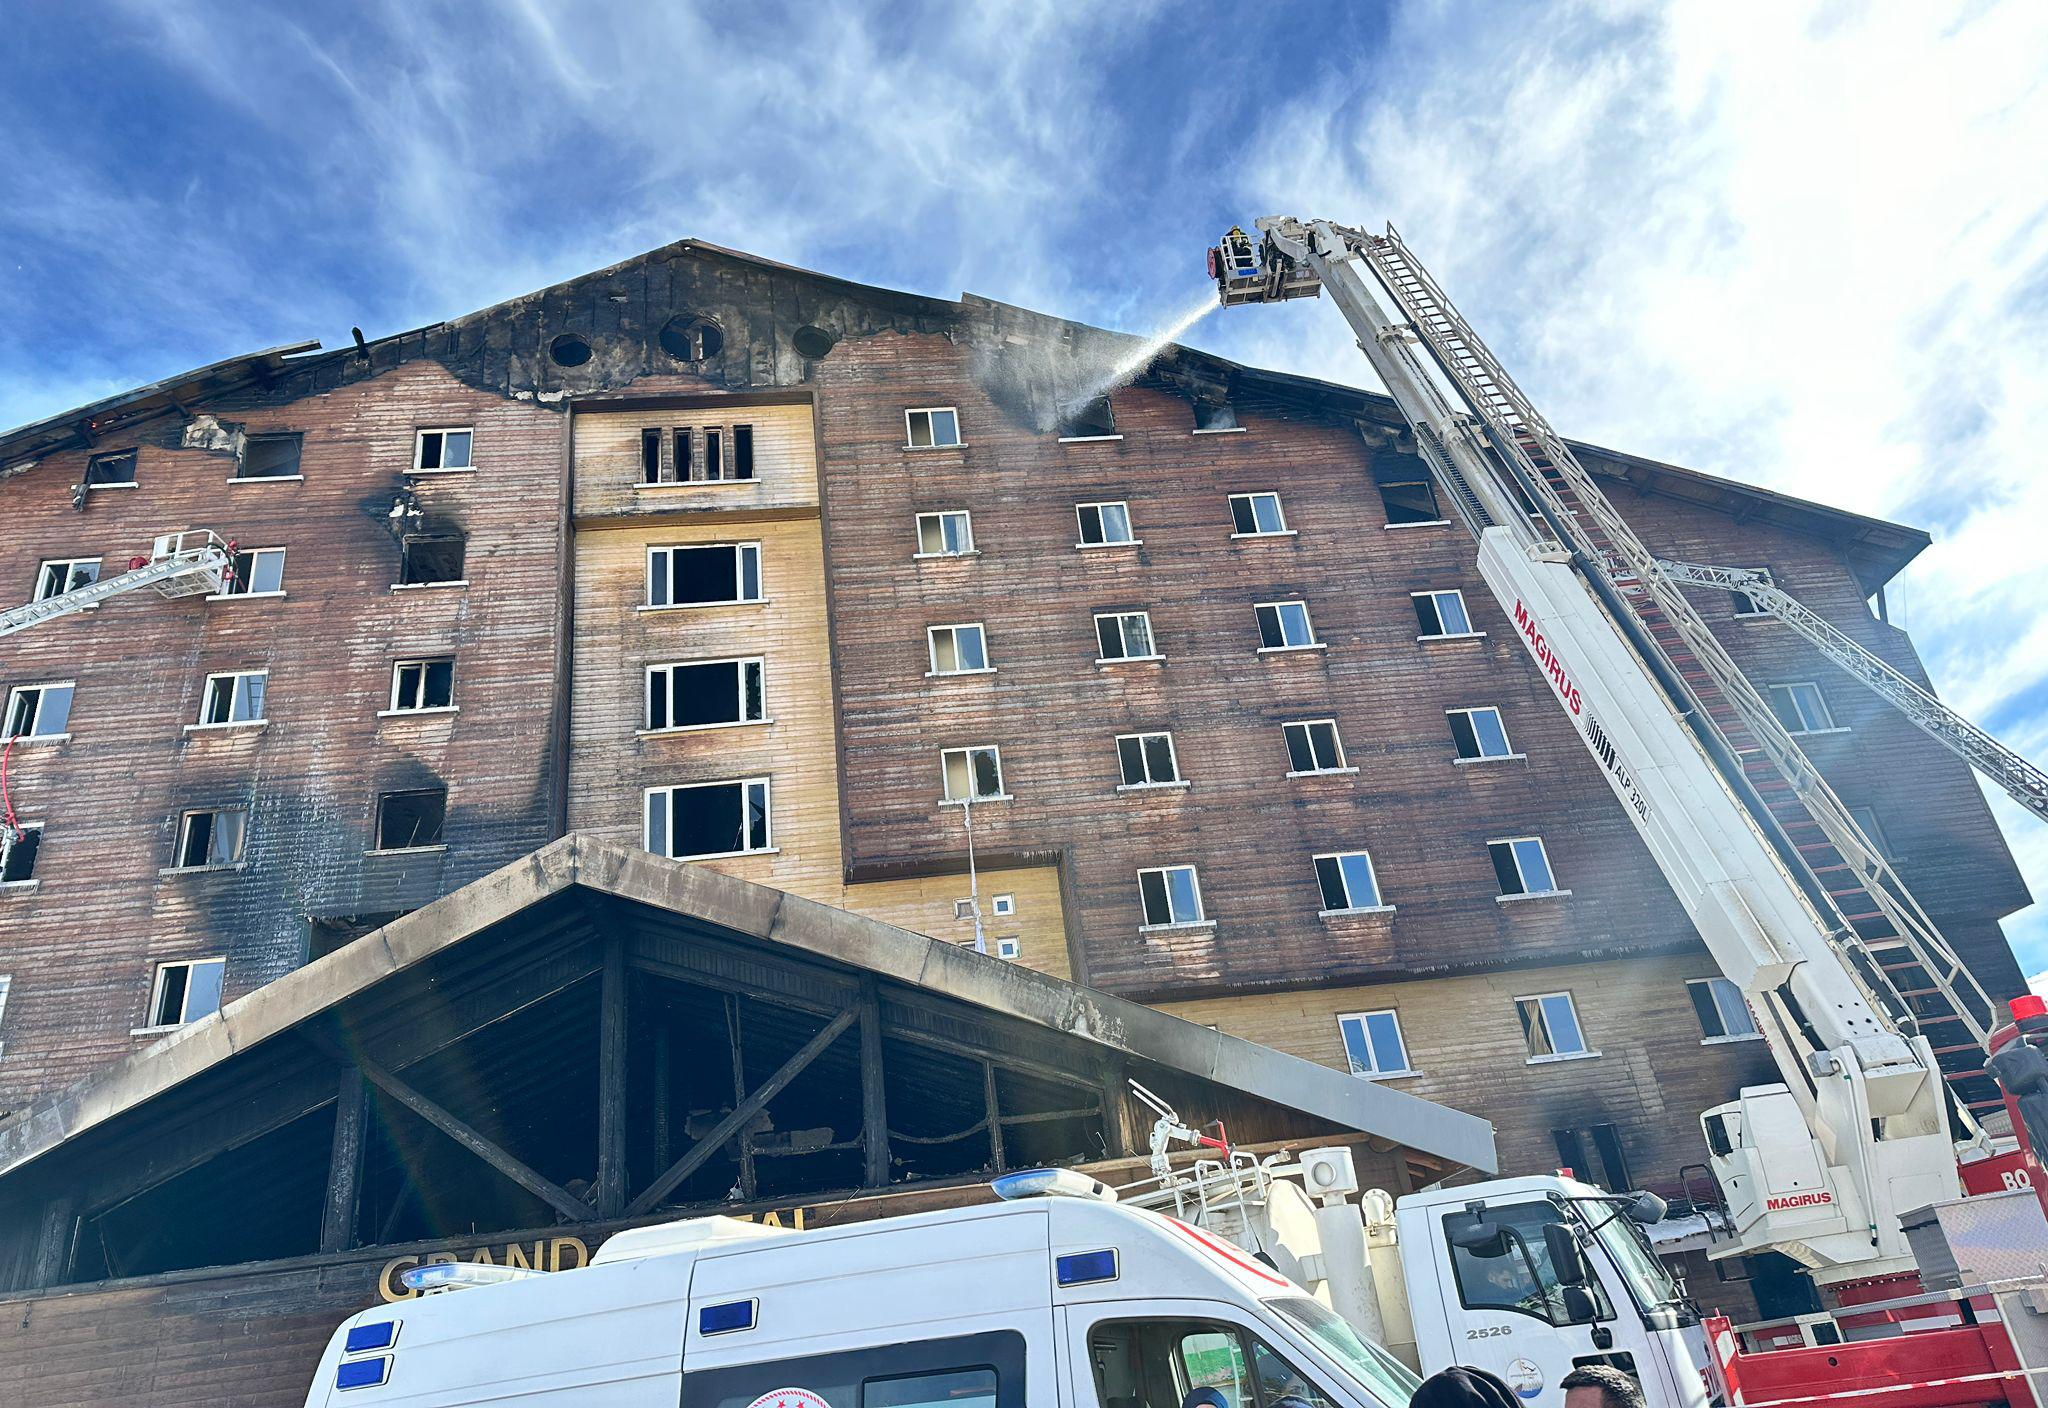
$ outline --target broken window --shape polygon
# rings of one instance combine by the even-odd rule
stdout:
[[[724,479],[723,432],[720,428],[709,427],[704,430],[704,450],[702,479],[706,481],[716,481]]]
[[[1196,867],[1184,865],[1138,870],[1145,927],[1161,927],[1201,924],[1205,922]]]
[[[1512,751],[1499,710],[1492,706],[1447,710],[1446,714],[1454,739],[1457,758],[1464,760],[1473,760],[1512,757]]]
[[[1107,394],[1090,398],[1065,408],[1059,421],[1058,434],[1061,439],[1107,438],[1116,436],[1111,400]]]
[[[1341,1014],[1338,1018],[1342,1040],[1352,1074],[1369,1078],[1411,1074],[1396,1011],[1387,1009],[1369,1012]]]
[[[407,535],[401,542],[400,584],[410,586],[433,584],[459,584],[464,581],[465,561],[465,539],[459,532]]]
[[[651,484],[669,482],[673,477],[673,471],[663,464],[663,432],[657,428],[641,430],[642,483]],[[687,456],[688,430],[676,430],[676,460],[683,462]]]
[[[1345,765],[1337,727],[1333,719],[1289,722],[1282,726],[1288,752],[1291,776],[1345,770]]]
[[[650,730],[699,728],[765,721],[762,658],[665,664],[649,667],[646,676],[646,728]]]
[[[407,712],[453,708],[452,685],[454,660],[444,659],[401,661],[394,663],[389,712]]]
[[[267,671],[211,675],[206,679],[199,724],[203,726],[257,723],[265,720],[265,698],[267,690]]]
[[[1557,887],[1544,844],[1539,837],[1523,837],[1490,842],[1488,848],[1500,887],[1501,896],[1556,894]]]
[[[193,961],[160,964],[156,972],[147,1026],[153,1028],[175,1027],[186,1024],[217,1012],[221,1008],[224,971],[224,959],[213,958]]]
[[[1368,853],[1360,851],[1314,856],[1314,864],[1322,897],[1324,914],[1378,908],[1382,903],[1372,862]]]
[[[443,428],[418,431],[414,472],[446,472],[473,468],[472,455],[473,430],[467,428]]]
[[[1262,650],[1302,649],[1316,645],[1307,607],[1301,600],[1256,605],[1255,612],[1260,632]]]
[[[769,778],[755,778],[738,781],[647,789],[645,796],[645,840],[648,851],[677,860],[753,853],[771,850]]]
[[[928,643],[932,674],[937,675],[983,672],[989,669],[984,629],[981,623],[928,627]]]
[[[754,427],[750,424],[736,424],[731,427],[732,443],[732,478],[736,480],[750,480],[755,477],[754,458]]]
[[[282,593],[282,574],[286,549],[281,547],[240,551],[235,554],[230,574],[222,584],[221,595],[266,595]]]
[[[1149,659],[1163,658],[1156,654],[1148,612],[1096,615],[1095,620],[1102,661]]]
[[[440,846],[443,841],[447,792],[444,787],[383,793],[379,795],[376,818],[375,849],[385,851]]]
[[[100,558],[45,560],[38,569],[31,601],[44,601],[98,581],[100,573]]]
[[[1382,483],[1378,485],[1383,501],[1388,525],[1435,523],[1443,521],[1432,484],[1427,480]]]
[[[1889,861],[1898,858],[1874,810],[1866,806],[1851,806],[1846,809],[1864,837],[1874,846],[1879,856]]]
[[[69,682],[15,687],[9,698],[4,731],[0,731],[0,738],[59,738],[67,736],[69,714],[72,703],[74,686]]]
[[[1723,976],[1688,981],[1688,992],[1706,1041],[1755,1037],[1759,1034],[1740,987]]]
[[[320,958],[384,926],[409,911],[390,911],[346,916],[315,917],[309,920],[309,961]]]
[[[1515,999],[1530,1059],[1539,1060],[1590,1054],[1581,1028],[1571,994],[1565,991]]]
[[[969,513],[965,511],[943,511],[917,514],[918,557],[969,555],[975,551]]]
[[[656,607],[725,604],[762,601],[759,543],[696,546],[655,547],[648,550],[648,605]]]
[[[944,801],[953,802],[1005,799],[999,749],[993,745],[942,750],[942,769],[944,784]]]
[[[565,333],[555,338],[550,344],[549,355],[556,364],[565,367],[576,367],[588,363],[593,355],[593,350],[587,339],[572,333]]]
[[[173,868],[190,869],[234,865],[242,860],[247,827],[247,811],[240,809],[189,811],[182,815],[173,860]]]
[[[0,1030],[4,1030],[4,1018],[7,1000],[11,986],[11,975],[5,974],[0,974]]]
[[[1730,593],[1734,607],[1734,614],[1739,617],[1760,617],[1774,614],[1747,593],[1738,590]],[[1776,585],[1768,569],[1760,568],[1747,569],[1763,579],[1763,585]]]
[[[961,445],[956,409],[950,407],[906,410],[907,444],[909,448],[938,448]]]
[[[1235,536],[1251,536],[1283,534],[1288,532],[1282,511],[1280,499],[1277,493],[1260,492],[1230,495]]]
[[[1135,542],[1128,509],[1123,501],[1076,505],[1081,546],[1128,544]]]
[[[26,883],[34,879],[36,863],[43,834],[42,823],[20,825],[19,830],[10,834],[4,826],[0,826],[0,884]]]
[[[1116,740],[1123,787],[1132,788],[1169,785],[1180,781],[1171,733],[1157,732],[1118,736]]]
[[[135,448],[93,456],[88,462],[84,482],[87,488],[133,485],[137,482],[138,452]]]
[[[723,341],[722,330],[716,322],[708,318],[678,314],[667,322],[658,334],[659,345],[671,356],[680,361],[699,362],[717,356],[722,349]]]
[[[1551,1130],[1564,1175],[1596,1184],[1612,1193],[1627,1193],[1637,1186],[1632,1180],[1624,1149],[1615,1126],[1609,1122],[1578,1128],[1560,1128]],[[1590,1162],[1586,1146],[1589,1141],[1598,1166]]]
[[[246,479],[295,477],[300,474],[302,437],[299,433],[252,434],[245,439],[235,478]]]
[[[1768,698],[1774,712],[1787,731],[1794,734],[1831,732],[1837,729],[1819,685],[1811,682],[1768,685]]]
[[[1453,589],[1410,593],[1417,616],[1422,639],[1474,634],[1461,591]]]
[[[1196,433],[1211,433],[1241,429],[1234,407],[1227,402],[1197,401],[1194,406]]]

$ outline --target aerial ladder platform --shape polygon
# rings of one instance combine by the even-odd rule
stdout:
[[[207,529],[157,536],[148,555],[133,558],[127,571],[0,612],[0,637],[86,610],[133,591],[149,588],[168,600],[223,592],[233,577],[234,544]]]

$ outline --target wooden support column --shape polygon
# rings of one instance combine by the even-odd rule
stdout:
[[[628,974],[624,936],[615,932],[605,943],[601,974],[598,1101],[598,1151],[594,1203],[599,1217],[617,1217],[626,1204],[626,1109],[628,1070]]]
[[[657,1166],[666,1167],[670,1161],[671,1043],[670,1031],[665,1023],[656,1027],[653,1033],[653,1059],[654,1103],[652,1123],[653,1161]]]
[[[1004,1171],[1006,1159],[994,1063],[984,1062],[982,1068],[984,1079],[984,1088],[986,1115],[990,1138],[992,1171],[998,1173]]]
[[[871,975],[863,979],[859,1003],[863,1121],[864,1176],[866,1187],[881,1188],[889,1185],[891,1169],[883,1062],[879,989],[876,981]]]
[[[324,1253],[345,1251],[355,1247],[363,1165],[367,1106],[366,1083],[360,1069],[351,1062],[339,1073],[328,1175],[322,1217],[319,1250]]]
[[[1105,1060],[1100,1067],[1101,1105],[1105,1157],[1113,1160],[1131,1155],[1131,1140],[1128,1119],[1127,1068],[1122,1060]]]
[[[75,1198],[67,1192],[45,1204],[29,1269],[28,1284],[31,1289],[61,1285],[70,1275],[74,1256],[76,1232],[79,1223]]]
[[[747,1097],[741,1014],[737,995],[727,993],[724,1002],[731,1068],[732,1100],[736,1109]],[[736,1136],[739,1183],[743,1200],[752,1201],[757,1195],[756,1176],[749,1135],[743,1125]]]

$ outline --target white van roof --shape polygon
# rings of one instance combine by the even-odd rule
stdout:
[[[708,1216],[631,1229],[615,1234],[589,1259],[592,1266],[652,1256],[691,1252],[701,1252],[737,1243],[795,1234],[793,1229],[760,1224],[724,1216]]]

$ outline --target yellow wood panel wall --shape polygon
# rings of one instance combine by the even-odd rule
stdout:
[[[809,404],[721,406],[709,405],[577,413],[574,421],[575,503],[578,520],[666,513],[688,514],[817,506],[819,499],[815,441]],[[755,479],[650,486],[642,485],[641,432],[652,427],[669,437],[678,426],[694,428],[695,454],[702,456],[702,430],[710,425],[724,429],[728,471],[732,462],[731,427],[740,423],[753,426]]]

